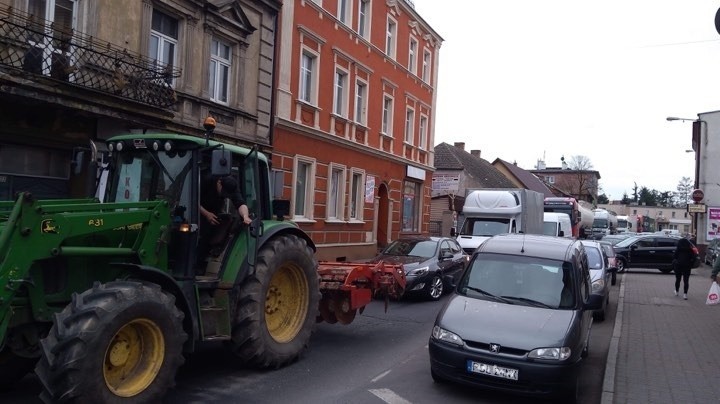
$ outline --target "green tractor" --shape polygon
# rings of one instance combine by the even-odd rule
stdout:
[[[379,292],[391,295],[401,295],[404,281],[402,267],[337,264],[317,266],[312,240],[293,223],[281,219],[289,211],[289,202],[271,200],[268,158],[255,148],[249,149],[198,137],[166,133],[116,135],[106,143],[112,159],[101,179],[100,200],[37,200],[27,193],[20,193],[15,201],[0,202],[0,384],[9,386],[34,369],[42,385],[41,398],[47,402],[157,402],[174,383],[175,375],[185,356],[204,341],[223,341],[242,363],[262,368],[279,368],[296,360],[306,348],[317,321],[348,323]],[[236,212],[227,214],[227,223],[214,240],[207,257],[197,257],[200,222],[199,204],[201,179],[206,174],[234,176],[253,218],[250,226],[241,225]]]

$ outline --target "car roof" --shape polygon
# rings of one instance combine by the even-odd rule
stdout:
[[[579,242],[570,238],[541,235],[519,234],[501,234],[493,237],[487,240],[477,248],[477,252],[490,253],[496,253],[512,255],[524,255],[541,258],[555,259],[564,261],[568,259],[568,251]]]

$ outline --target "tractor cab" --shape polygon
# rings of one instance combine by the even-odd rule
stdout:
[[[237,210],[227,208],[222,224],[211,229],[203,229],[208,223],[200,219],[200,196],[207,184],[207,178],[232,177],[238,185],[239,191],[248,208],[252,218],[256,218],[256,228],[262,228],[262,220],[270,218],[270,200],[267,159],[254,148],[248,149],[195,137],[173,134],[154,133],[150,134],[117,136],[109,140],[107,146],[111,153],[110,168],[103,200],[110,203],[129,203],[164,200],[167,204],[171,213],[169,229],[168,255],[169,265],[176,276],[189,276],[205,272],[208,259],[222,260],[232,234],[243,230],[239,225]],[[198,250],[201,234],[206,235],[212,233],[211,248]],[[208,256],[210,251],[214,253],[212,257]]]

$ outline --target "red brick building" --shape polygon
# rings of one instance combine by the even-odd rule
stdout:
[[[433,165],[434,123],[438,58],[442,39],[415,11],[411,3],[403,0],[289,0],[282,7],[277,70],[273,163],[276,174],[275,193],[291,201],[290,217],[308,232],[318,246],[318,259],[335,260],[366,258],[374,255],[378,247],[404,234],[427,234]]]

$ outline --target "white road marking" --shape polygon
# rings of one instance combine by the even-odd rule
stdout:
[[[371,380],[372,383],[374,383],[376,382],[391,372],[391,370],[388,370],[384,372],[372,379]]]
[[[368,391],[382,400],[386,403],[391,404],[412,404],[411,402],[404,399],[389,389],[371,389]]]

